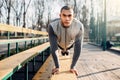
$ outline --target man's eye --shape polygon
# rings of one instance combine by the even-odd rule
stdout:
[[[73,15],[68,15],[68,17],[71,17]]]
[[[69,14],[71,15],[67,15],[63,14],[64,17],[71,17],[73,15]]]
[[[67,15],[63,14],[64,17],[67,17],[65,16]]]

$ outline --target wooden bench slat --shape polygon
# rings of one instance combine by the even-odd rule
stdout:
[[[69,72],[71,63],[71,57],[69,56],[59,56],[60,66],[60,73],[55,75],[50,74],[52,73],[52,69],[54,68],[53,62],[52,61],[54,60],[50,61],[49,62],[49,57],[47,60],[44,64],[35,75],[32,80],[77,80],[77,78],[75,74]]]
[[[27,61],[31,60],[31,59],[39,54],[39,52],[41,52],[48,48],[50,46],[48,41],[47,43],[45,43],[36,47],[29,49],[25,51],[21,52],[17,54],[4,59],[0,61],[0,80],[1,80],[7,76],[11,76],[11,75],[14,71],[15,70],[19,70],[19,68],[21,68]]]
[[[48,33],[46,32],[40,31],[29,29],[24,28],[20,27],[16,27],[11,25],[3,24],[0,23],[0,31],[4,31],[17,32],[26,33],[39,34],[44,35],[48,35]]]
[[[14,39],[4,40],[0,40],[0,45],[3,44],[13,43],[20,42],[33,40],[42,39],[47,39],[49,37],[42,37],[38,38],[28,38],[18,39]]]

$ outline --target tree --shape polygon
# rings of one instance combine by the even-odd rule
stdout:
[[[16,17],[16,26],[20,26],[20,19],[22,15],[23,5],[23,1],[16,0],[14,3],[14,7],[12,4],[11,6],[13,9],[15,13]]]
[[[6,5],[7,9],[7,15],[8,13],[7,18],[7,22],[5,23],[10,24],[10,18],[11,6],[11,0],[5,0]]]
[[[0,0],[0,23],[1,21],[2,12],[1,9],[3,5],[3,0]]]
[[[75,17],[76,17],[78,13],[77,4],[76,0],[74,0],[74,9]]]
[[[36,11],[35,15],[36,14],[37,15],[37,19],[36,26],[38,29],[39,30],[41,31],[42,28],[44,23],[43,21],[44,9],[45,9],[44,0],[36,0],[34,3]]]
[[[82,16],[81,21],[84,25],[84,26],[87,30],[88,26],[88,11],[85,5],[83,5],[82,10]]]
[[[26,25],[26,14],[28,9],[31,2],[31,0],[29,0],[29,2],[26,9],[26,5],[25,0],[23,0],[24,11],[23,14],[23,26],[25,29]]]

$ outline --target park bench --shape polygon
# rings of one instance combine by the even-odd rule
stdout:
[[[47,32],[46,32],[34,30],[20,27],[16,27],[12,25],[2,24],[0,22],[0,27],[1,37],[4,37],[7,31],[7,35],[8,39],[1,39],[0,42],[0,46],[8,44],[7,45],[7,57],[3,58],[5,59],[0,60],[0,80],[5,80],[9,79],[12,80],[12,75],[19,70],[21,69],[19,68],[25,67],[25,80],[28,80],[28,63],[31,61],[33,61],[33,67],[35,63],[35,57],[41,54],[42,58],[42,64],[44,61],[44,57],[46,52],[50,53],[49,52],[49,47],[48,36],[47,38],[48,34]],[[11,35],[10,33],[14,33],[25,34],[24,36],[23,34],[23,37],[19,39],[10,39],[11,37]],[[10,54],[11,48],[11,44],[15,44],[16,45],[15,49],[16,47],[16,52],[14,53],[18,53],[13,55]],[[21,42],[25,44],[23,44],[24,50],[25,51],[19,52],[18,47],[19,49],[19,44],[21,44]],[[25,48],[29,46],[28,44],[27,46],[27,42],[31,43],[30,44],[30,48],[28,49]],[[15,37],[16,38],[16,36],[13,36],[12,34],[12,37]],[[33,37],[31,38],[26,38],[28,37]],[[34,42],[37,41],[37,44]],[[17,38],[18,36],[19,37],[18,35]]]
[[[28,46],[28,44],[31,49],[33,47],[41,44],[48,41],[48,37],[40,37],[38,38],[30,38],[16,39],[8,39],[0,40],[0,46],[5,45],[7,45],[7,53],[4,53],[0,54],[0,56],[3,55],[7,54],[7,58],[8,57],[12,55],[10,53],[11,49],[16,49],[16,53],[20,52],[19,51],[20,46],[18,45],[21,45],[22,42],[22,47],[25,51],[26,50]],[[13,48],[12,46],[14,43],[15,47]]]
[[[31,43],[30,46],[31,47],[35,46],[35,45],[39,45],[41,42],[41,41],[44,42],[44,40],[49,40],[45,38],[49,38],[47,37],[48,35],[48,33],[46,32],[34,30],[20,27],[11,25],[4,24],[0,23],[0,30],[1,34],[0,32],[1,36],[2,37],[6,36],[3,34],[7,32],[7,35],[8,39],[1,39],[0,42],[0,46],[3,45],[4,45],[8,44],[8,48],[7,52],[8,50],[7,55],[9,58],[10,54],[10,50],[11,46],[10,48],[11,44],[16,44],[16,53],[20,52],[18,51],[19,43],[21,44],[21,42],[25,44],[24,47],[25,48],[29,46],[27,44],[26,46],[27,42]],[[12,35],[11,37],[10,33],[15,33],[26,34],[28,35],[25,35],[21,36],[21,39],[20,36],[15,36],[14,34],[14,36]],[[35,44],[35,40],[36,42],[38,39],[38,44]],[[9,39],[12,37],[14,37],[14,39]],[[20,39],[15,39],[19,37]],[[31,38],[26,38],[28,37],[33,37]],[[34,45],[32,45],[33,43]],[[3,52],[2,54],[4,54]],[[1,57],[1,53],[0,55]],[[32,36],[29,36],[30,35]],[[42,40],[43,38],[43,41]]]
[[[21,67],[26,66],[26,67],[27,69],[28,68],[28,65],[27,65],[29,62],[31,60],[36,56],[40,54],[40,53],[45,54],[43,53],[48,47],[49,49],[49,42],[47,42],[45,43],[40,45],[29,49],[14,55],[4,59],[0,61],[0,80],[5,80],[12,76],[15,72],[19,70]],[[26,78],[25,80],[28,80],[28,69],[27,70],[26,68]]]

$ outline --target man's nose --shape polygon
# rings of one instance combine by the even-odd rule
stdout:
[[[69,20],[69,18],[70,17],[66,16],[66,20]]]

